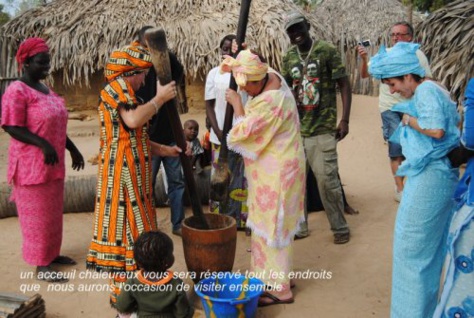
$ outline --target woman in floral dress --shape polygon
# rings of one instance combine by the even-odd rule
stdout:
[[[248,201],[249,213],[246,225],[252,230],[251,247],[251,270],[271,288],[262,294],[258,305],[263,306],[282,303],[290,303],[294,301],[290,286],[289,274],[292,270],[294,236],[304,219],[305,167],[305,157],[299,127],[299,120],[294,97],[282,77],[260,61],[259,57],[248,50],[240,51],[236,59],[227,57],[221,65],[221,71],[232,72],[239,87],[251,97],[244,108],[239,94],[229,88],[226,92],[226,99],[233,107],[237,119],[227,138],[229,149],[241,154],[244,158],[246,176],[248,183]]]

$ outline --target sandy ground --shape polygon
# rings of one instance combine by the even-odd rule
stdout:
[[[393,200],[394,188],[388,162],[386,146],[381,136],[380,119],[376,98],[354,95],[353,100],[350,133],[339,145],[340,172],[348,200],[352,206],[361,212],[356,216],[347,216],[352,236],[351,241],[344,245],[333,245],[333,239],[325,213],[311,213],[309,219],[310,237],[295,242],[294,271],[311,273],[320,278],[298,279],[296,283],[294,304],[273,306],[258,309],[257,317],[388,317],[390,296],[392,235],[397,203]],[[115,313],[108,304],[108,292],[103,289],[108,280],[95,277],[83,277],[92,273],[85,271],[85,259],[92,233],[93,213],[67,213],[64,220],[64,238],[61,252],[79,261],[77,266],[60,268],[69,273],[72,278],[68,284],[47,284],[31,277],[34,270],[21,259],[21,235],[18,220],[14,217],[0,220],[0,232],[3,238],[0,242],[2,254],[0,269],[1,292],[32,295],[38,292],[46,299],[47,317],[114,317]],[[69,120],[69,134],[87,160],[98,152],[98,131],[97,116],[91,111],[92,121]],[[239,231],[234,270],[246,271],[249,267],[250,254],[246,251],[249,245],[249,238]],[[175,245],[175,271],[186,272],[181,239],[171,235]],[[0,174],[5,181],[6,169],[6,148],[8,137],[2,130],[0,134],[1,153],[0,158]],[[169,208],[159,208],[157,212],[161,230],[170,233]],[[182,121],[189,118],[196,118],[201,125],[201,135],[204,129],[204,111],[193,111],[183,116]],[[68,175],[95,174],[98,168],[87,163],[86,171],[74,172],[69,168]],[[195,317],[204,317],[199,300],[191,294],[197,310]]]

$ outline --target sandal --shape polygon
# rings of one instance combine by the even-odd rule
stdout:
[[[338,233],[334,234],[334,244],[344,244],[348,242],[349,242],[350,238],[350,234],[349,232],[347,233]]]
[[[36,270],[36,278],[39,280],[45,281],[51,283],[65,283],[69,281],[65,276],[64,273],[56,271],[52,269],[48,266],[38,266]]]
[[[287,299],[281,299],[276,296],[272,294],[267,292],[263,292],[260,296],[258,303],[259,308],[260,307],[263,307],[272,305],[283,304],[289,304],[294,302],[294,298],[292,297],[291,297]],[[261,301],[262,299],[263,298],[267,298],[271,300],[271,302],[265,302]]]
[[[53,264],[70,265],[75,265],[78,263],[75,261],[71,258],[67,256],[58,255],[51,263]]]

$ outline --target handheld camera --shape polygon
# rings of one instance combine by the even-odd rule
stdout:
[[[369,39],[365,40],[362,40],[358,42],[358,45],[365,47],[370,47],[371,45],[371,43]]]

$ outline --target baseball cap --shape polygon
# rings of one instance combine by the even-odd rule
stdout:
[[[290,27],[296,24],[306,21],[306,19],[304,15],[297,11],[290,11],[286,16],[284,22],[285,20],[285,28],[286,30]]]

